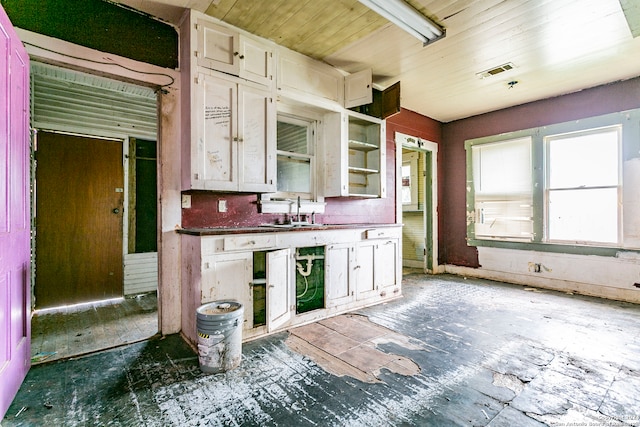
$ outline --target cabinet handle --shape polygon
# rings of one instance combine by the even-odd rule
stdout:
[[[233,137],[233,141],[236,142],[238,141],[238,137]]]

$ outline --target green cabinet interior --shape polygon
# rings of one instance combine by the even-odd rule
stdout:
[[[300,314],[325,307],[325,263],[324,256],[325,250],[324,246],[297,248],[295,254],[296,313]],[[266,326],[266,296],[267,292],[266,267],[266,251],[255,251],[253,257],[253,327]]]

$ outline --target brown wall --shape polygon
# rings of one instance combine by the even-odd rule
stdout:
[[[443,141],[441,155],[444,161],[440,164],[445,176],[440,186],[440,262],[462,266],[479,267],[476,247],[466,246],[466,158],[464,146],[465,140],[532,128],[637,108],[640,108],[640,77],[584,90],[576,93],[534,102],[465,119],[448,123],[443,125]]]
[[[316,215],[316,222],[328,224],[359,224],[363,223],[380,224],[396,222],[395,197],[395,167],[396,153],[394,134],[398,131],[439,143],[441,138],[440,123],[436,121],[407,110],[402,110],[399,114],[387,119],[387,197],[383,199],[349,198],[326,198],[327,205],[324,215]],[[244,194],[201,192],[184,192],[192,196],[192,208],[182,210],[182,228],[202,228],[256,226],[265,223],[271,223],[283,216],[279,214],[258,214],[257,194]],[[218,201],[222,199],[226,200],[228,211],[220,214],[217,210]]]

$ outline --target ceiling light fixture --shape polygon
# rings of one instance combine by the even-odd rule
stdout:
[[[445,36],[445,30],[402,0],[358,0],[364,5],[393,23],[405,31],[422,41],[424,46],[437,40]]]

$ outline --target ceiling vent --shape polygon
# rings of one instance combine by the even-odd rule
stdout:
[[[478,77],[483,79],[489,77],[493,76],[512,69],[516,67],[515,66],[514,64],[510,62],[509,62],[493,68],[476,74]]]

